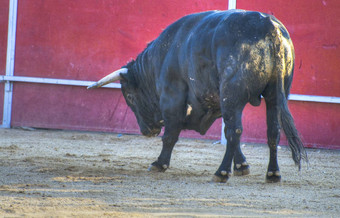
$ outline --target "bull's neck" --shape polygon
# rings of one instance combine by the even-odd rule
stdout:
[[[133,71],[135,80],[138,85],[140,91],[145,95],[144,97],[148,98],[154,105],[157,101],[157,105],[159,108],[159,96],[157,92],[156,85],[156,76],[154,71],[153,70],[152,63],[149,63],[149,59],[147,57],[147,49],[146,49],[139,55],[138,56],[135,62]]]

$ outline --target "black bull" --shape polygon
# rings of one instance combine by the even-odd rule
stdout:
[[[147,136],[158,135],[164,125],[163,145],[161,153],[157,160],[151,164],[149,170],[164,171],[169,167],[172,150],[182,129],[189,129],[204,134],[216,119],[222,116],[225,123],[225,133],[227,141],[226,153],[220,166],[213,177],[216,182],[225,182],[231,175],[232,161],[235,175],[245,175],[249,173],[249,167],[240,147],[240,138],[243,131],[241,120],[243,110],[248,101],[251,105],[260,106],[262,94],[266,104],[268,145],[270,149],[270,156],[266,180],[270,182],[278,182],[281,178],[277,158],[277,148],[280,138],[280,130],[282,126],[292,152],[293,159],[300,169],[301,158],[307,160],[307,156],[288,108],[287,99],[292,81],[294,64],[294,50],[292,42],[286,29],[281,22],[271,15],[255,12],[236,10],[228,11],[212,11],[188,15],[180,19],[166,28],[135,60],[92,85],[88,88],[95,88],[120,79],[123,94],[128,105],[134,112],[142,133]]]

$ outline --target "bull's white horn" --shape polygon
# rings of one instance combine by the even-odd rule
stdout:
[[[120,73],[121,74],[125,74],[129,71],[128,70],[127,68],[122,68],[118,70],[113,72],[110,74],[104,77],[97,82],[92,84],[93,85],[88,86],[87,89],[92,89],[101,87],[107,84],[121,79]]]

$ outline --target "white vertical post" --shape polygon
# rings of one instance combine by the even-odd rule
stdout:
[[[8,32],[7,46],[6,67],[6,76],[13,76],[14,74],[15,51],[16,28],[17,20],[17,10],[18,0],[10,0],[9,9]],[[3,119],[2,124],[0,127],[5,128],[10,128],[11,122],[12,99],[13,89],[13,83],[9,81],[5,82],[4,94],[4,98]]]
[[[232,9],[236,9],[236,1],[238,0],[228,0],[228,10]]]
[[[225,131],[224,133],[225,126],[223,118],[222,117],[222,121],[221,136],[221,144],[222,144],[226,145],[227,143],[227,141],[225,135]]]
[[[221,137],[221,144],[227,145],[225,144],[227,144],[227,140],[226,139],[224,130],[225,128],[224,120],[222,119]],[[232,9],[236,9],[236,4],[237,0],[228,0],[228,10]]]

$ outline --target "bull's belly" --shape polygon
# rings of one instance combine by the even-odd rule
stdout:
[[[204,135],[208,130],[214,122],[217,119],[221,117],[221,113],[218,109],[218,111],[209,110],[205,113],[201,114],[194,114],[194,111],[192,115],[187,116],[184,125],[184,129],[193,130],[194,130],[202,135]]]

